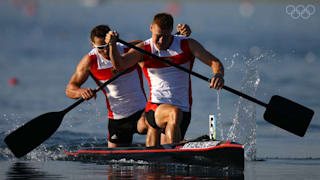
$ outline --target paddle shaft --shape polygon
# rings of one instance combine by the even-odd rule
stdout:
[[[61,123],[65,114],[83,102],[85,100],[82,98],[77,101],[62,111],[45,113],[33,119],[17,129],[9,134],[4,140],[7,145],[16,157],[21,157],[25,155],[37,147],[47,139],[57,130]],[[116,75],[107,81],[98,85],[100,86],[92,92],[95,94],[107,85],[115,80],[120,76],[127,72],[133,68],[127,68]]]
[[[117,40],[117,41],[127,46],[136,50],[153,58],[161,61],[165,63],[175,67],[190,74],[199,78],[210,83],[211,83],[211,79],[204,76],[188,69],[178,65],[170,61],[155,55],[149,52],[135,46],[120,39]],[[230,92],[240,96],[248,100],[258,104],[265,107],[269,106],[265,103],[257,99],[247,95],[243,93],[229,87],[224,85],[223,88],[224,89]]]
[[[111,78],[107,81],[101,84],[100,84],[98,88],[93,90],[93,94],[95,94],[102,89],[107,85],[114,81],[115,80],[120,76],[128,72],[131,68],[128,68],[124,70],[119,72],[118,74]],[[74,108],[80,104],[84,101],[86,100],[82,98],[80,99],[65,109],[66,110],[61,111],[65,114],[67,113]],[[91,77],[95,79],[96,80],[91,74],[90,72]]]

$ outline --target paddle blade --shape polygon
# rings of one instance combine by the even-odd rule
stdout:
[[[271,99],[264,114],[264,119],[269,122],[296,135],[303,137],[305,134],[312,118],[314,113],[314,111],[308,108],[294,102],[285,98],[276,95],[271,98]]]
[[[62,112],[50,112],[39,116],[33,119],[17,129],[11,133],[5,138],[5,142],[14,155],[18,158],[25,155],[37,147],[52,135],[57,129],[60,125],[66,112],[60,111]]]

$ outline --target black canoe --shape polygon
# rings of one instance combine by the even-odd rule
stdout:
[[[144,161],[152,163],[173,163],[189,165],[194,165],[235,168],[243,170],[244,166],[244,152],[243,145],[235,142],[227,141],[215,141],[208,139],[208,136],[203,136],[195,140],[177,144],[171,144],[155,147],[145,147],[143,146],[127,147],[110,148],[106,147],[83,147],[76,151],[65,151],[68,160],[103,163],[108,163],[112,160],[125,160]]]

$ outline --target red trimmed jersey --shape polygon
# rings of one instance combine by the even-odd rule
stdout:
[[[164,104],[170,104],[180,108],[183,112],[190,112],[192,103],[191,81],[190,74],[176,68],[177,67],[169,66],[164,63],[149,56],[145,55],[144,58],[144,64],[142,68],[146,78],[148,79],[150,93],[148,102]],[[166,50],[159,50],[153,42],[151,38],[145,41],[144,42],[144,49],[149,52],[158,56],[169,60],[192,71],[194,61],[194,57],[190,51],[187,38],[183,36],[173,36],[173,40],[171,46]],[[148,111],[148,104],[145,111]]]
[[[139,66],[135,65],[128,73],[124,74],[108,85],[102,90],[105,95],[106,99],[106,103],[108,111],[108,117],[112,119],[122,119],[128,117],[136,112],[145,108],[146,104],[146,97],[143,86],[142,72]],[[98,80],[97,84],[106,82],[108,80],[113,77],[112,71],[113,67],[111,61],[105,58],[99,54],[97,49],[95,48],[88,53],[90,58],[91,66],[91,71],[94,77]],[[122,54],[130,49],[120,43],[116,43],[120,53]]]

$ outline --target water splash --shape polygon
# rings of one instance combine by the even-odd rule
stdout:
[[[225,135],[224,137],[225,132],[223,126],[223,119],[222,115],[221,106],[220,91],[215,91],[217,92],[217,96],[216,113],[217,111],[216,115],[217,131],[220,135],[218,139],[221,140],[225,140]],[[231,57],[223,59],[223,63],[225,67],[225,71],[229,71],[233,69],[235,65],[235,63],[238,57],[239,57],[239,53],[234,53]]]
[[[25,160],[40,161],[42,162],[50,160],[55,160],[63,158],[65,156],[63,152],[64,152],[65,149],[63,145],[50,146],[43,144],[36,149],[27,154],[24,158]]]
[[[220,132],[220,137],[219,139],[223,140],[224,134],[222,116],[221,110],[220,99],[220,94],[218,90],[217,92],[217,111],[216,120],[217,126],[216,124],[219,134]]]
[[[234,54],[233,54],[231,58],[224,58],[224,63],[223,63],[225,67],[226,70],[229,70],[233,68],[235,64],[235,60],[238,58],[239,54],[240,53],[236,53]]]
[[[66,116],[62,124],[56,132],[47,140],[40,146],[29,153],[21,159],[23,160],[40,161],[44,161],[62,159],[65,155],[63,151],[72,147],[77,148],[85,144],[91,143],[105,143],[106,141],[104,132],[100,133],[97,131],[99,126],[105,121],[105,115],[100,112],[95,101],[89,102],[86,101],[83,107],[78,108],[75,110],[81,113],[71,113]],[[8,148],[3,139],[9,134],[26,123],[28,119],[32,119],[25,114],[12,113],[0,115],[0,160],[15,160],[14,156]],[[86,132],[81,130],[80,132],[74,132],[80,128],[84,129],[89,126],[87,124],[97,127],[98,128],[88,128],[96,130],[93,132]],[[92,116],[93,113],[96,116]],[[85,124],[86,126],[82,125]]]
[[[0,122],[1,126],[0,127],[0,132],[5,132],[5,134],[9,134],[11,132],[15,130],[21,126],[25,123],[27,122],[24,114],[12,113],[9,114],[2,114],[0,117]]]
[[[256,160],[256,127],[256,108],[255,104],[247,100],[240,97],[236,106],[236,112],[234,117],[232,121],[232,125],[229,130],[227,139],[238,142],[243,144],[245,148],[245,158],[249,160]],[[257,68],[257,62],[262,60],[267,54],[261,54],[252,58],[248,58],[244,56],[241,57],[244,61],[244,77],[241,82],[241,87],[240,91],[250,96],[255,97],[257,88],[260,82],[259,74]]]
[[[80,133],[69,131],[57,131],[55,134],[38,147],[30,152],[26,155],[19,159],[22,160],[27,160],[34,161],[43,162],[51,160],[60,160],[66,158],[65,150],[76,150],[84,146],[92,146],[98,144],[107,146],[106,142],[107,142],[103,135],[87,133]],[[4,142],[0,144],[0,160],[14,160],[16,159]],[[5,133],[0,133],[1,137]]]
[[[60,145],[49,147],[46,145],[42,145],[40,146],[23,157],[18,159],[21,160],[29,160],[43,162],[50,160],[55,160],[63,158],[65,156],[63,152],[64,152],[64,146]],[[14,160],[16,159],[9,149],[6,147],[4,148],[0,148],[0,159],[3,160]]]

